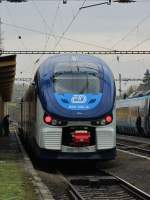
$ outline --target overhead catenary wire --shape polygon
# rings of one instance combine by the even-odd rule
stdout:
[[[58,35],[54,34],[50,34],[53,35],[58,38],[61,38],[62,36],[63,39],[77,43],[79,43],[85,45],[96,47],[101,49],[110,50],[110,49],[96,44],[85,42],[78,40],[73,39],[71,38]],[[16,25],[4,22],[3,20],[1,23],[6,26],[8,26],[19,29],[25,30],[31,32],[37,33],[40,34],[49,35],[49,33],[43,32],[43,31],[30,28],[24,27],[25,26]]]
[[[49,25],[43,15],[34,1],[32,0],[32,3],[36,10],[42,20],[46,27],[48,27],[49,34],[46,34],[46,38],[43,51],[45,51],[47,48],[48,42],[50,38],[51,35],[57,42],[56,36],[54,35],[52,35],[52,33],[54,26],[56,18],[58,13],[60,2],[62,0],[59,0],[55,15],[54,14],[54,19],[52,23],[51,28]],[[35,63],[34,61],[35,66],[32,71],[32,75],[34,73],[36,66],[36,65],[40,60],[44,54],[42,54],[36,59]]]
[[[105,49],[109,49],[111,48],[107,48],[97,45],[86,42],[79,41],[75,40],[77,41],[70,39],[72,38],[67,38],[63,37],[63,39],[69,39],[70,41],[82,43],[83,44],[92,46]],[[135,27],[136,29],[137,27],[138,26],[146,20],[150,15],[150,14],[148,15],[141,20]],[[55,36],[55,34],[50,34],[48,35],[48,33],[44,33],[47,35],[50,36],[51,35],[52,36],[59,37],[59,41],[61,39],[62,35],[60,36]],[[60,1],[61,0],[57,1],[60,2]],[[85,3],[85,2],[86,1],[82,2]],[[137,44],[138,46],[139,44],[140,43]],[[43,32],[42,34],[44,34]],[[143,42],[139,42],[141,43]]]
[[[56,10],[52,23],[52,24],[50,28],[48,37],[46,42],[45,43],[45,51],[47,49],[48,43],[50,39],[51,35],[52,36],[54,29],[56,21],[60,7],[61,0],[59,0]],[[55,37],[56,42],[57,40],[57,38]],[[61,45],[60,44],[60,46],[61,46]]]
[[[63,38],[63,37],[67,32],[70,28],[75,20],[78,16],[80,12],[80,9],[78,9],[78,10],[75,15],[74,15],[72,19],[67,26],[61,35],[61,36],[55,46],[54,49],[55,50]],[[84,1],[81,6],[82,7],[83,7],[86,1],[87,0],[84,0]]]
[[[5,4],[5,9],[10,21],[11,21],[12,24],[15,25],[15,23],[12,15],[10,9],[9,11],[9,6],[8,8],[7,4]],[[24,44],[22,40],[19,40],[24,49],[27,49]],[[18,37],[19,34],[20,36],[20,33],[15,29],[14,29]],[[19,49],[21,50],[20,46]],[[2,22],[1,21],[1,23],[2,23]]]
[[[47,32],[47,27],[48,25],[44,17],[43,16],[43,15],[36,4],[34,0],[31,0],[33,6],[42,20],[46,30]],[[47,34],[46,37],[47,39]]]
[[[78,8],[81,10],[82,9],[89,8],[93,7],[107,4],[107,5],[111,5],[111,0],[109,0],[109,1],[95,4],[93,4],[85,6]]]
[[[35,8],[37,11],[42,20],[46,27],[47,25],[49,34],[46,34],[46,40],[44,46],[44,50],[46,50],[48,43],[48,42],[50,38],[51,35],[57,42],[56,36],[53,34],[52,34],[55,23],[57,16],[61,0],[59,0],[55,15],[54,16],[54,17],[51,27],[49,25],[43,15],[34,1],[35,0],[32,0],[32,4],[36,7]]]
[[[137,48],[146,42],[150,40],[150,36],[140,42],[136,44],[136,45],[129,49],[129,50],[133,50],[133,49]]]
[[[15,22],[11,12],[5,3],[5,8],[7,12],[10,19],[10,20],[15,27]],[[25,48],[28,52],[28,49],[24,43],[21,37],[20,39],[18,38],[23,47],[24,50]],[[32,58],[30,54],[29,57],[32,63],[34,63],[33,59]],[[15,29],[17,35],[19,36],[17,37],[20,37],[20,33],[18,33]],[[19,49],[20,49],[20,48],[19,47]]]
[[[7,5],[8,4],[5,4],[5,8],[8,14],[8,16],[12,24],[15,26],[16,23],[15,22],[11,12]],[[19,40],[22,45],[24,49],[28,50],[22,39],[19,39]],[[18,36],[22,35],[21,34],[15,30],[17,35]],[[20,49],[20,48],[19,47],[19,49]]]
[[[136,29],[140,27],[138,26],[141,26],[149,17],[150,19],[150,13],[145,16],[134,26],[120,39],[116,42],[109,48],[112,50],[116,50],[114,48],[121,42],[125,40],[130,34],[136,30],[138,30]],[[141,42],[137,44],[133,47],[128,50],[131,51],[136,48],[138,47],[148,40],[149,39],[146,39]],[[120,61],[120,56],[118,56],[116,57],[119,58]]]
[[[150,18],[150,13],[143,18],[134,26],[120,39],[112,45],[110,49],[114,49],[119,43],[123,41],[133,32],[141,25],[149,18]]]

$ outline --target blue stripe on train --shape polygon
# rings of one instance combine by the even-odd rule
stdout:
[[[58,104],[64,108],[70,110],[87,110],[95,108],[100,102],[101,101],[102,93],[96,94],[78,94],[64,93],[60,94],[62,93],[55,93],[55,97],[57,101]]]

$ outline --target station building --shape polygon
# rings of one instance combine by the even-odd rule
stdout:
[[[6,108],[6,103],[10,101],[12,96],[14,80],[15,80],[16,64],[16,55],[11,55],[7,56],[0,56],[0,122],[6,113],[7,113]]]

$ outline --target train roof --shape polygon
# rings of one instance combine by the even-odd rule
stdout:
[[[73,72],[78,70],[79,68],[82,72],[83,71],[88,69],[90,72],[93,71],[98,72],[102,72],[105,70],[103,69],[104,67],[111,76],[112,76],[112,73],[106,63],[101,59],[97,57],[87,55],[79,54],[60,54],[48,58],[40,65],[37,71],[40,75],[41,77],[46,76],[47,72],[50,71],[51,73],[56,72],[69,70],[73,71]]]
[[[146,96],[132,98],[122,99],[116,101],[116,103],[117,107],[132,106],[137,106],[135,105],[139,104],[147,99],[150,99],[150,95]]]

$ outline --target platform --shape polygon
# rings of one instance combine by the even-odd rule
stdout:
[[[10,136],[0,136],[0,190],[0,199],[5,200],[11,199],[20,200],[51,200],[53,199],[50,192],[49,191],[38,176],[36,172],[32,166],[31,162],[23,148],[18,137],[16,133],[17,128],[13,125],[10,125]]]

